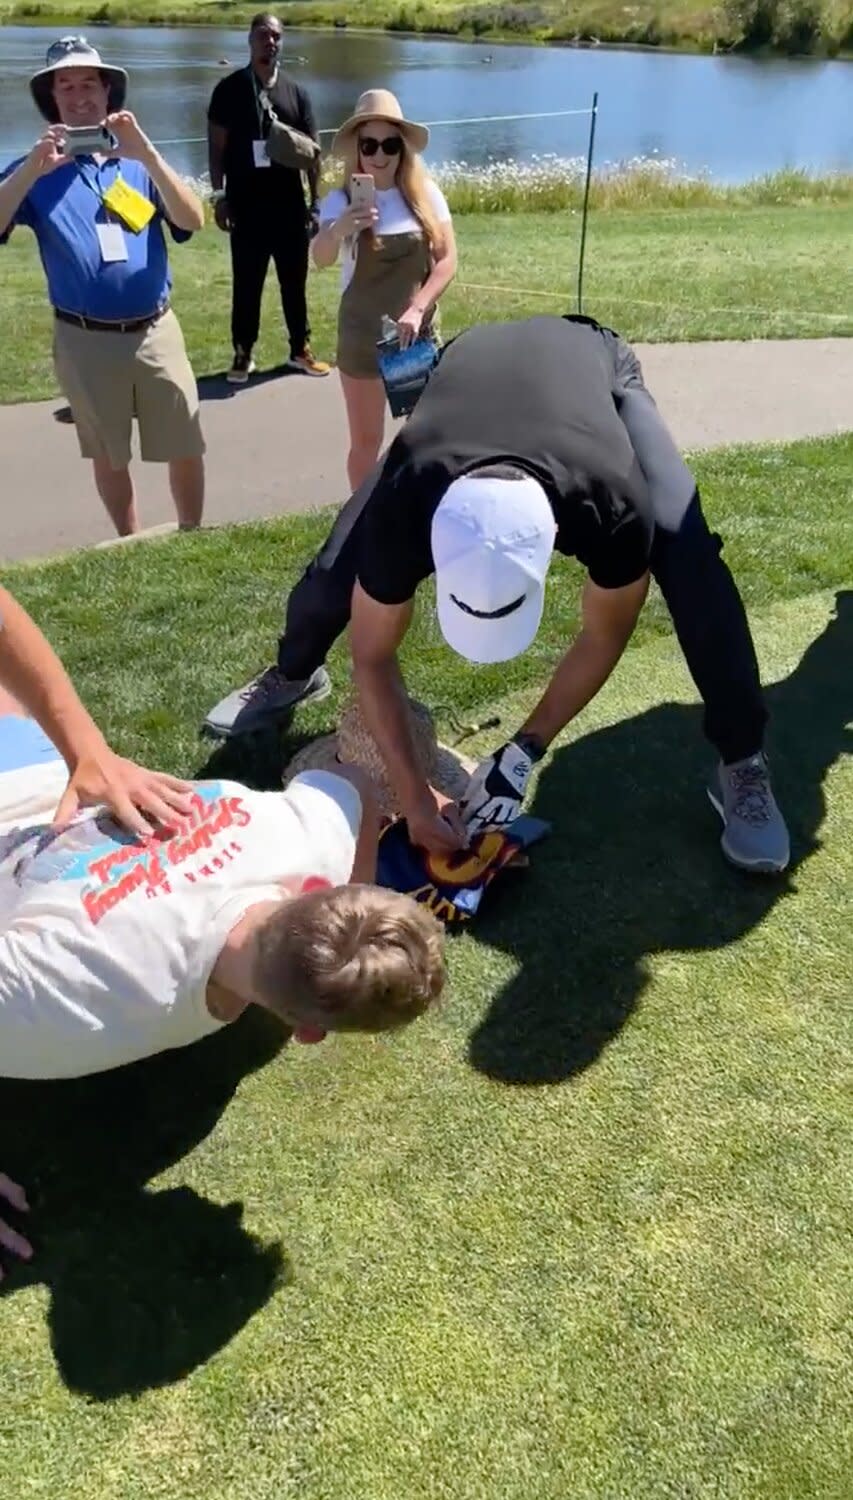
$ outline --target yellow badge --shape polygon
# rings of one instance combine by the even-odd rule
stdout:
[[[155,208],[152,202],[118,176],[103,196],[102,200],[106,207],[117,216],[128,229],[138,234],[150,221],[154,216]]]

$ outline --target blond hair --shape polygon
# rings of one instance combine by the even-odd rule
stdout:
[[[259,927],[253,980],[266,1004],[284,1020],[318,1024],[333,1030],[377,1032],[401,1027],[425,1012],[439,997],[445,981],[443,928],[427,909],[406,895],[374,886],[351,885],[311,892],[282,903]]]
[[[420,155],[412,150],[402,131],[398,131],[403,143],[394,182],[411,212],[420,225],[432,256],[443,243],[444,232],[435,212],[429,192],[430,178]],[[358,142],[358,131],[354,131],[346,143],[342,154],[343,170],[341,186],[348,198],[351,176],[359,171],[360,156]],[[375,247],[382,243],[372,230],[367,230],[359,237]],[[389,130],[393,132],[392,122],[388,122]]]

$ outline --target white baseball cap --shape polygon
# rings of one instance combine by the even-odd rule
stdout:
[[[534,478],[520,473],[518,479],[479,476],[476,472],[452,482],[438,506],[431,527],[432,554],[436,575],[437,609],[440,628],[447,643],[464,658],[482,664],[506,661],[522,653],[535,638],[544,609],[544,585],[558,529],[544,488]]]

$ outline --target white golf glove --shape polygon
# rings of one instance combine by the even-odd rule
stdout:
[[[514,741],[510,741],[480,763],[471,776],[460,806],[461,814],[468,830],[474,835],[489,829],[504,829],[514,821],[520,814],[534,760],[527,750]]]

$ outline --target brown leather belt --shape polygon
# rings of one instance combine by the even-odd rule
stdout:
[[[55,319],[89,331],[102,331],[124,333],[140,331],[154,324],[162,318],[169,309],[169,304],[167,303],[151,314],[144,317],[119,322],[100,320],[69,312],[54,307]]]

